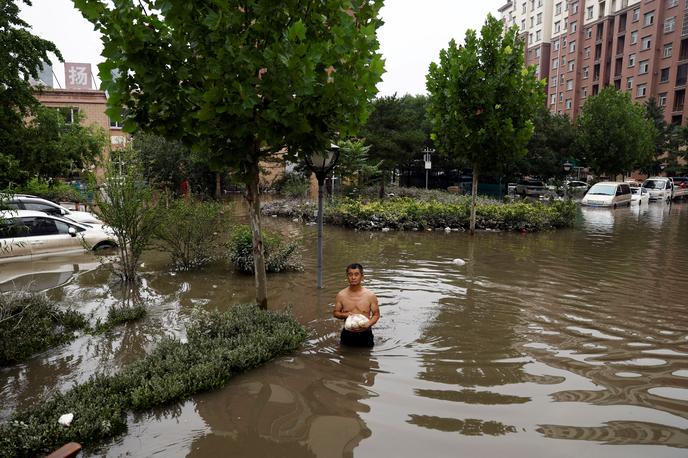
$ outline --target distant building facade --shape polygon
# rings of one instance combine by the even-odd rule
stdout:
[[[563,114],[575,118],[588,97],[595,95],[603,88],[611,85],[630,94],[635,103],[643,103],[653,96],[664,109],[665,121],[676,124],[685,124],[687,115],[685,101],[688,73],[688,0],[510,0],[499,9],[506,27],[517,26],[526,42],[526,65],[535,65],[538,77],[546,81],[547,105],[551,112]]]

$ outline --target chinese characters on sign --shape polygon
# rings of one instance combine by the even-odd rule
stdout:
[[[79,90],[92,90],[91,64],[77,63],[66,63],[64,64],[65,68],[65,83],[66,89]]]

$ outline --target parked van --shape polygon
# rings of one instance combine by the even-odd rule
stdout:
[[[619,206],[630,206],[632,197],[630,187],[628,183],[616,182],[598,182],[590,188],[581,201],[582,205],[592,206],[609,207],[615,208]]]
[[[663,177],[650,177],[643,182],[642,187],[647,189],[649,193],[649,197],[651,201],[670,201],[673,197],[673,181],[671,178]]]

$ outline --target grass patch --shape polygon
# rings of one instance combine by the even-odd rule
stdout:
[[[29,411],[17,413],[5,424],[0,425],[0,456],[34,456],[47,453],[70,441],[78,442],[86,446],[92,446],[110,439],[126,431],[126,414],[130,411],[139,411],[185,399],[196,393],[221,388],[233,376],[264,363],[274,357],[295,351],[307,336],[304,328],[288,314],[261,310],[256,305],[238,305],[226,312],[205,312],[198,315],[188,330],[188,341],[184,343],[173,339],[166,339],[150,354],[113,376],[97,375],[62,394],[55,395]],[[57,419],[64,413],[74,413],[74,420],[69,428],[59,425]]]
[[[34,354],[63,343],[70,341],[74,338],[74,332],[88,327],[87,321],[83,315],[75,311],[63,310],[59,308],[44,295],[24,292],[0,293],[0,367],[10,365],[21,361]]]
[[[116,305],[111,307],[108,311],[106,322],[97,321],[92,331],[95,334],[103,333],[108,331],[115,327],[129,322],[138,320],[144,317],[147,313],[146,308],[143,304],[137,304],[133,305]]]

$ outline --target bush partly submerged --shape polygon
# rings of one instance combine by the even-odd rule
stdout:
[[[34,354],[52,347],[73,340],[75,331],[87,328],[87,321],[82,314],[75,311],[61,309],[42,294],[22,292],[16,292],[0,294],[0,367],[12,364],[21,361]]]
[[[199,392],[220,388],[233,376],[264,363],[270,359],[297,350],[307,336],[304,328],[290,316],[284,313],[264,311],[253,305],[241,305],[224,312],[213,312],[201,314],[188,329],[188,343],[167,338],[148,356],[126,368],[119,374],[110,376],[98,375],[62,394],[58,394],[26,412],[17,413],[6,423],[0,426],[0,456],[34,456],[47,453],[70,441],[75,441],[87,446],[100,443],[126,431],[126,416],[128,411],[139,411],[181,400]],[[70,427],[59,425],[58,418],[64,413],[74,413],[74,418]]]
[[[470,204],[470,196],[453,196],[450,200],[444,201],[432,200],[428,201],[405,197],[397,197],[380,200],[363,201],[345,198],[329,204],[325,212],[325,221],[330,224],[362,230],[417,230],[443,228],[465,230],[469,227]],[[519,201],[510,203],[503,203],[483,198],[476,206],[476,228],[509,231],[538,231],[572,226],[575,219],[576,204],[570,201],[538,202]],[[312,204],[301,204],[292,201],[287,204],[275,203],[263,210],[266,214],[274,214],[285,217],[298,218],[309,221],[313,219]]]
[[[297,241],[293,240],[284,241],[277,235],[263,231],[262,236],[265,257],[266,271],[272,273],[287,271],[301,271],[303,268],[298,252],[299,245]],[[251,229],[245,225],[240,225],[235,228],[229,246],[229,258],[236,268],[242,272],[247,273],[253,273],[254,267],[252,236]]]

